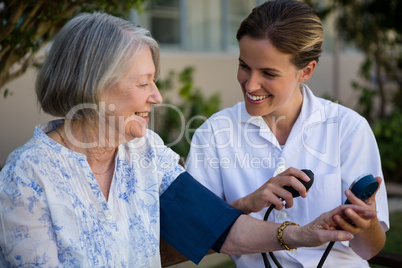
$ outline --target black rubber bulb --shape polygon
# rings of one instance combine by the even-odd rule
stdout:
[[[306,190],[307,191],[308,191],[312,185],[314,180],[314,174],[311,170],[303,169],[302,170],[310,179],[311,180],[307,182],[302,180],[300,178],[296,178],[305,186]],[[294,198],[300,196],[299,192],[294,189],[293,187],[289,186],[284,186],[284,190],[285,189],[292,193],[293,197]]]

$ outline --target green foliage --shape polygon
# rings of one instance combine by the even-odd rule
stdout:
[[[191,139],[195,131],[206,119],[219,110],[221,101],[219,92],[208,98],[204,97],[200,89],[195,88],[193,80],[194,67],[187,67],[178,73],[170,71],[165,79],[157,81],[157,85],[164,99],[163,104],[157,105],[154,109],[150,124],[151,128],[159,134],[164,141],[166,145],[170,147],[181,156],[186,157],[189,151]],[[176,100],[172,101],[170,97]]]
[[[365,59],[361,65],[359,75],[362,80],[352,82],[352,87],[360,93],[357,110],[371,123],[377,140],[382,160],[384,175],[386,179],[401,182],[402,173],[402,73],[402,1],[394,0],[338,0],[328,1],[324,4],[318,0],[304,0],[309,4],[318,9],[321,16],[326,16],[332,12],[336,11],[337,32],[344,41],[348,42],[364,53]]]
[[[0,90],[7,83],[20,76],[30,67],[35,65],[36,55],[39,50],[51,40],[51,39],[65,23],[78,13],[85,12],[103,11],[127,19],[131,8],[137,8],[137,10],[142,10],[142,6],[145,0],[63,0],[59,1],[49,0],[5,0],[0,2]],[[7,92],[2,95],[8,96]]]
[[[10,89],[6,88],[5,88],[3,92],[3,97],[5,98],[9,95],[13,95],[13,93],[8,90]]]
[[[362,65],[360,74],[364,79],[372,84],[372,89],[362,88],[362,98],[368,103],[370,99],[373,101],[379,99],[377,113],[373,117],[382,117],[386,115],[386,106],[389,105],[390,93],[390,84],[397,81],[401,81],[402,77],[402,70],[398,64],[402,57],[402,48],[401,44],[402,40],[402,2],[393,0],[345,1],[337,0],[341,10],[338,20],[338,31],[345,40],[353,43],[358,48],[364,52],[366,58]],[[369,105],[372,110],[374,105]],[[378,92],[373,95],[373,91]],[[401,91],[402,87],[397,90]]]
[[[365,60],[361,66],[359,75],[366,81],[362,83],[352,82],[353,88],[361,93],[359,99],[358,108],[361,113],[372,125],[378,144],[381,156],[384,175],[387,181],[402,182],[402,97],[402,1],[386,0],[376,0],[362,1],[338,1],[342,11],[338,21],[338,32],[348,41],[354,44],[365,53]],[[391,114],[387,115],[387,107],[391,109]]]
[[[372,121],[375,113],[374,100],[378,93],[375,87],[371,83],[367,83],[363,84],[356,81],[352,81],[351,84],[353,89],[360,92],[360,98],[359,96],[357,111],[363,116],[370,122]],[[367,81],[370,81],[371,77],[370,76],[370,71],[372,67],[372,62],[369,58],[365,58],[367,59],[361,64],[359,75]]]
[[[402,182],[402,123],[402,113],[401,111],[395,112],[390,116],[386,118],[380,118],[375,121],[373,126],[373,130],[377,140],[382,160],[382,166],[385,177],[387,181]]]
[[[396,212],[391,212],[389,216],[390,222],[390,228],[386,233],[386,242],[384,247],[381,251],[386,253],[390,253],[401,254],[402,252],[402,213],[401,211],[394,211]],[[372,265],[369,267],[376,268],[395,267],[397,266],[386,265],[388,266],[376,265]]]
[[[387,234],[387,240],[385,245],[383,251],[386,252],[401,254],[402,252],[402,212],[398,211],[400,212],[396,212],[390,213],[390,224],[391,228],[387,231],[386,236]]]
[[[303,0],[308,4],[319,10],[320,17],[324,18],[331,13],[335,13],[336,17],[337,33],[344,41],[349,43],[364,53],[366,59],[361,66],[360,76],[366,81],[365,85],[358,84],[354,82],[353,86],[356,90],[360,90],[362,94],[359,104],[359,108],[363,110],[363,114],[370,114],[369,119],[386,116],[392,93],[395,89],[395,84],[401,98],[402,94],[402,1],[394,0],[335,0],[331,1],[309,0]],[[399,100],[399,105],[402,105],[402,100]],[[375,101],[376,105],[371,104]]]

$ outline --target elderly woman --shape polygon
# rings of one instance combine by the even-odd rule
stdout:
[[[32,139],[12,153],[0,174],[0,266],[59,267],[160,267],[159,234],[194,262],[198,262],[211,247],[217,251],[234,254],[281,250],[277,237],[278,224],[256,220],[231,207],[195,181],[178,163],[178,155],[164,145],[160,138],[146,127],[152,105],[161,103],[162,99],[155,84],[158,71],[159,46],[148,32],[130,22],[102,13],[79,15],[68,23],[59,33],[37,78],[36,90],[40,105],[46,113],[64,118],[35,127]],[[293,226],[286,228],[282,238],[291,246],[316,246],[332,240],[350,240],[357,229],[350,225],[337,225],[333,219],[334,215],[342,215],[351,209],[369,218],[375,216],[353,205],[339,207],[303,227]]]

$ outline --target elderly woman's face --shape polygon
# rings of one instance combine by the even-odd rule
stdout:
[[[149,119],[148,115],[150,114],[152,104],[158,104],[162,102],[162,98],[156,85],[154,80],[155,72],[155,67],[150,49],[147,47],[139,51],[133,61],[129,69],[112,89],[103,94],[102,99],[105,103],[106,114],[105,119],[107,133],[111,139],[111,131],[114,131],[114,138],[119,138],[121,142],[128,141],[138,137],[144,136],[146,132],[146,126]]]

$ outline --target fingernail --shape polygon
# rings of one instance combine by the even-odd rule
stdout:
[[[345,214],[349,216],[353,214],[352,209],[349,209],[349,208],[345,210]]]
[[[351,192],[348,188],[345,192],[345,195],[348,196],[349,196]]]

